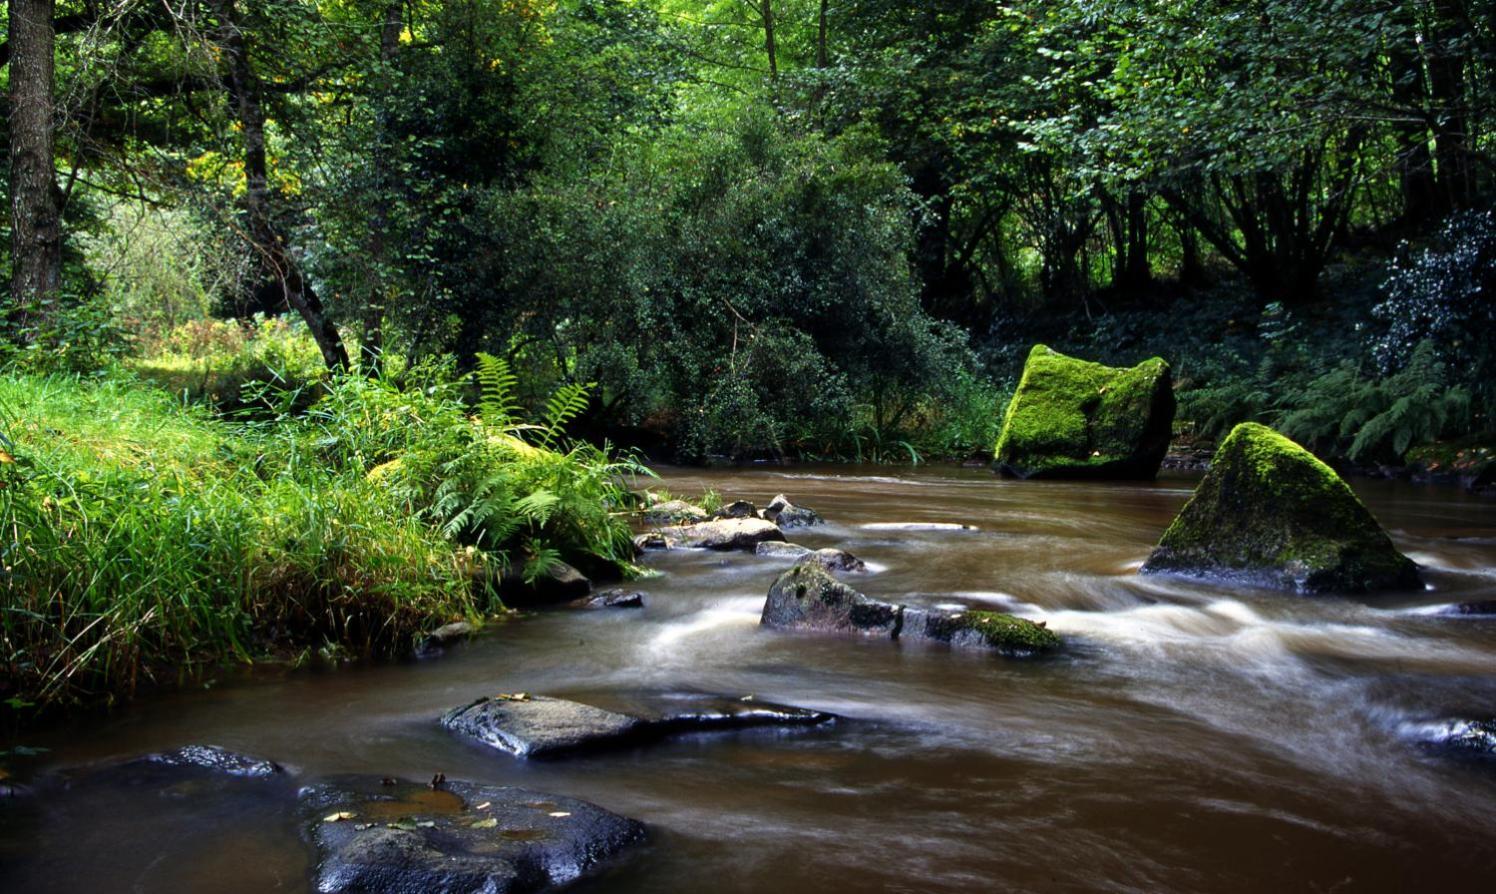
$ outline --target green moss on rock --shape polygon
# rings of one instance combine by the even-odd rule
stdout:
[[[1305,592],[1345,592],[1418,587],[1420,582],[1417,566],[1396,550],[1387,534],[1337,473],[1300,446],[1272,429],[1253,423],[1238,424],[1222,443],[1195,493],[1164,534],[1142,569],[1144,573],[1177,573],[1244,577],[1261,584]]]
[[[958,622],[962,629],[975,633],[988,645],[1006,653],[1023,654],[1040,654],[1056,651],[1061,645],[1061,638],[1055,633],[1037,623],[1005,613],[986,611],[969,611],[960,616]]]
[[[1170,367],[1162,358],[1153,358],[1130,368],[1115,368],[1069,357],[1040,344],[1032,347],[1017,389],[1008,407],[995,451],[995,461],[1003,474],[1025,478],[1154,478],[1168,448],[1175,408]]]

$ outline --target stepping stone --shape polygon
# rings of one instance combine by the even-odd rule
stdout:
[[[440,722],[449,730],[520,758],[545,758],[648,741],[680,733],[775,725],[814,725],[834,719],[832,714],[746,698],[691,694],[639,694],[628,700],[627,709],[615,711],[565,699],[521,693],[482,698],[444,714]]]

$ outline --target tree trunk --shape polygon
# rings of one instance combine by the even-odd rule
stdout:
[[[11,61],[10,76],[10,136],[12,247],[11,295],[15,322],[23,340],[31,340],[30,332],[48,319],[60,292],[62,241],[59,194],[54,170],[54,0],[11,0],[8,8]]]
[[[370,290],[366,297],[362,323],[361,359],[364,372],[371,378],[378,378],[382,373],[383,327],[390,261],[388,254],[388,215],[385,203],[379,200],[371,213],[369,254],[374,270]],[[382,196],[387,194],[391,184],[390,138],[386,105],[390,100],[391,91],[387,83],[377,100],[375,137],[371,160],[376,191]],[[403,0],[391,0],[384,9],[381,24],[379,54],[383,75],[389,79],[403,29]]]
[[[225,81],[230,105],[238,120],[243,147],[246,189],[243,201],[251,247],[259,255],[262,268],[278,288],[287,305],[297,311],[306,323],[328,367],[334,370],[348,369],[349,361],[347,351],[335,326],[327,316],[318,296],[306,281],[273,217],[272,194],[269,186],[265,131],[266,116],[261,101],[261,85],[250,64],[249,48],[238,22],[235,0],[211,0],[212,9],[218,21],[218,38],[225,65]]]
[[[819,6],[818,21],[816,66],[823,69],[829,66],[828,39],[828,6],[829,0],[821,0]]]
[[[1475,196],[1469,127],[1470,121],[1464,70],[1466,55],[1462,48],[1464,42],[1473,32],[1462,20],[1464,16],[1457,2],[1438,0],[1434,5],[1433,37],[1428,52],[1427,63],[1429,91],[1432,102],[1438,183],[1448,208],[1467,208]]]
[[[778,70],[774,17],[771,0],[761,0],[761,13],[765,38],[765,47],[771,80],[777,80]]]

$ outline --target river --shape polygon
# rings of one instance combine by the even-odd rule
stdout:
[[[1425,725],[1448,716],[1496,716],[1496,621],[1436,616],[1433,606],[1496,597],[1496,504],[1448,489],[1372,481],[1355,486],[1403,551],[1426,567],[1427,591],[1352,598],[1306,598],[1134,573],[1194,483],[1186,476],[1139,484],[1006,482],[983,470],[813,467],[727,471],[666,470],[663,485],[679,495],[707,489],[762,504],[781,491],[829,520],[792,538],[811,546],[841,546],[869,562],[873,572],[847,579],[869,595],[903,603],[999,608],[1044,621],[1068,640],[1062,658],[1019,662],[935,645],[790,634],[757,627],[764,596],[782,563],[743,554],[680,552],[651,555],[645,610],[551,611],[506,624],[438,660],[317,672],[281,672],[148,699],[109,717],[31,736],[53,770],[191,743],[212,743],[283,762],[302,778],[347,771],[426,779],[434,773],[579,797],[648,823],[651,843],[577,892],[1065,891],[1359,891],[1496,889],[1496,763],[1468,763],[1425,752],[1413,742]],[[197,798],[104,787],[46,796],[38,814],[5,820],[0,885],[6,892],[307,892],[311,869],[292,818],[251,794]],[[826,727],[696,735],[613,754],[529,764],[461,742],[434,723],[439,712],[487,693],[523,691],[601,700],[642,688],[739,693],[834,712],[843,719]]]

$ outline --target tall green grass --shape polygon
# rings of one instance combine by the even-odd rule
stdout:
[[[0,658],[4,661],[0,698],[19,708],[116,700],[148,685],[188,680],[226,662],[332,644],[364,656],[400,653],[423,629],[495,609],[494,583],[505,568],[541,566],[561,558],[604,561],[627,568],[627,527],[617,513],[627,492],[624,477],[644,470],[593,448],[548,449],[525,443],[469,414],[450,386],[412,392],[355,377],[338,378],[309,412],[246,424],[229,422],[124,373],[98,382],[60,376],[0,375]]]

